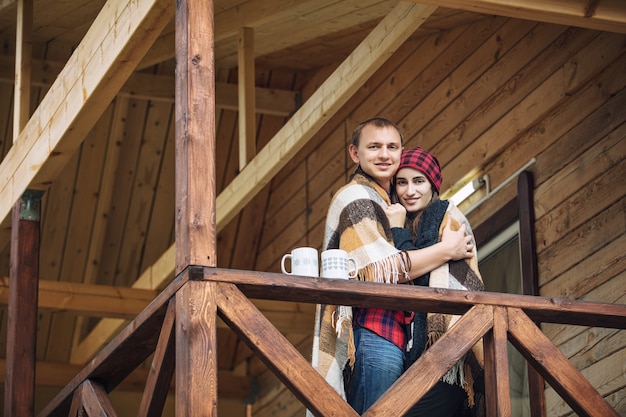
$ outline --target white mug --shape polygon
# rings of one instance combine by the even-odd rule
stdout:
[[[281,264],[281,269],[284,274],[306,276],[319,277],[319,268],[318,253],[317,249],[310,247],[300,247],[292,250],[291,253],[286,254],[282,257]],[[285,262],[287,259],[291,259],[291,272],[286,271]]]
[[[357,261],[353,258],[350,258],[345,250],[339,249],[330,249],[322,252],[321,258],[322,264],[322,277],[329,278],[351,279],[356,277],[358,269]]]

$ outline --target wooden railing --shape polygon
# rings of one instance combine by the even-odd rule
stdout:
[[[257,309],[249,299],[260,299],[387,308],[461,314],[459,322],[438,341],[363,415],[368,417],[400,415],[410,407],[405,398],[420,399],[452,365],[480,339],[484,339],[487,416],[506,416],[511,414],[508,377],[507,340],[511,342],[579,416],[615,416],[619,415],[540,330],[535,323],[544,322],[626,329],[626,305],[618,305],[483,292],[472,292],[288,276],[280,274],[230,270],[205,267],[188,267],[160,295],[121,332],[40,412],[39,416],[116,415],[107,394],[154,352],[152,367],[145,388],[138,416],[160,415],[174,373],[176,377],[176,416],[217,416],[216,322],[218,314],[313,414],[321,416],[357,416],[355,412],[323,379],[296,349]]]

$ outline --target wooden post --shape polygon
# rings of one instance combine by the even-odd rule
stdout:
[[[38,295],[40,202],[43,191],[27,190],[13,209],[12,216],[11,245],[11,261],[9,291],[8,320],[6,358],[4,417],[29,417],[34,415],[34,400]]]
[[[199,265],[216,266],[216,236],[215,221],[216,217],[215,170],[215,93],[213,0],[182,0],[176,2],[176,129],[176,276],[188,265]]]
[[[523,287],[523,295],[539,296],[538,275],[538,266],[535,235],[535,218],[533,200],[534,183],[531,171],[524,171],[520,173],[518,180],[518,209],[520,225],[519,241],[520,243],[520,258]],[[532,417],[545,417],[546,413],[544,392],[545,388],[545,384],[544,380],[534,367],[527,365],[528,373],[529,396],[530,406],[530,412]]]
[[[255,89],[254,45],[254,31],[252,28],[244,27],[239,29],[238,44],[238,98],[239,124],[239,166],[240,172],[244,168],[249,161],[256,155],[256,130]]]
[[[33,0],[19,0],[17,3],[17,31],[15,73],[15,80],[13,138],[13,144],[31,116],[30,115],[31,70],[32,68],[32,36],[33,14]]]
[[[176,274],[189,274],[190,280],[176,294],[176,416],[217,416],[217,314],[214,284],[200,281],[203,277],[203,266],[217,266],[216,247],[215,138],[214,14],[213,0],[181,0],[176,2],[175,28],[176,32],[176,208]]]

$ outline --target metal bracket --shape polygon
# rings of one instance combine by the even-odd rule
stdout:
[[[20,220],[36,221],[40,221],[40,215],[41,199],[44,193],[44,190],[37,190],[27,189],[22,195],[20,201]]]

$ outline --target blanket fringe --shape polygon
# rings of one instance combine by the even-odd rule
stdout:
[[[405,280],[410,280],[409,272],[401,252],[398,252],[378,261],[370,263],[359,270],[358,279],[362,281],[397,284],[402,278]]]

